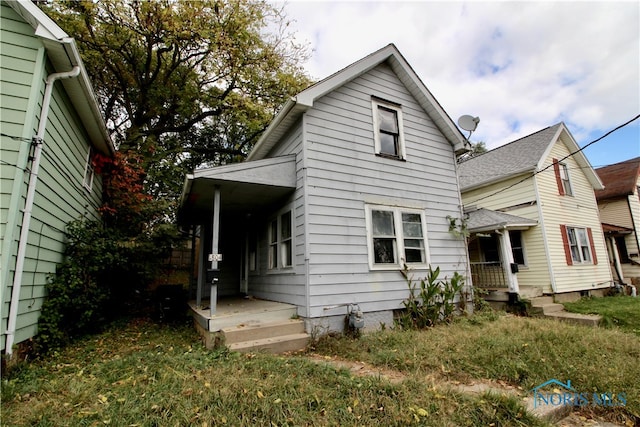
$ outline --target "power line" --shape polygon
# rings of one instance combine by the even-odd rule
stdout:
[[[531,174],[512,184],[506,187],[500,189],[488,195],[468,203],[469,204],[473,204],[499,194],[512,188],[532,178],[538,174],[545,171],[551,167],[553,167],[554,163],[552,163],[547,166],[537,171],[532,172]],[[611,130],[607,132],[603,135],[575,151],[570,153],[561,159],[558,160],[558,164],[559,163],[576,154],[582,151],[588,147],[603,139],[614,132],[626,126],[639,118],[640,118],[640,113],[633,118]]]

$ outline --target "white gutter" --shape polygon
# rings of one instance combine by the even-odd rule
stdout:
[[[7,355],[12,356],[17,321],[19,301],[30,223],[37,181],[43,143],[53,89],[56,80],[75,77],[79,75],[81,69],[79,65],[75,65],[69,72],[54,73],[47,76],[39,123],[37,132],[32,141],[35,147],[30,173],[26,199],[18,245],[17,257],[11,296],[7,329],[6,334],[7,335],[5,349]]]

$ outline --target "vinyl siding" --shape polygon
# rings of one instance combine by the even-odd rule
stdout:
[[[65,241],[63,231],[67,223],[83,216],[98,218],[97,210],[101,197],[101,180],[97,175],[94,179],[92,192],[88,192],[82,185],[89,146],[88,137],[76,113],[63,90],[61,83],[57,82],[54,87],[34,201],[17,319],[16,344],[36,334],[39,311],[44,299],[47,275],[55,272],[56,265],[61,262]],[[51,69],[38,69],[38,56],[44,52],[39,39],[34,36],[33,28],[25,23],[9,6],[1,4],[0,84],[2,88],[0,123],[4,134],[29,139],[35,135],[44,89],[44,80]],[[27,174],[15,170],[28,168],[24,154],[25,141],[3,137],[1,148],[2,161],[12,165],[2,164],[1,185],[2,265],[8,270],[2,276],[2,345],[3,349],[19,234],[26,194]],[[17,178],[22,185],[13,185]]]
[[[568,166],[570,179],[573,191],[573,196],[559,196],[554,170],[552,166],[535,177],[540,193],[541,210],[546,231],[548,250],[550,255],[551,265],[556,284],[556,293],[587,290],[610,285],[612,278],[607,259],[607,254],[596,201],[593,188],[572,156],[563,161]],[[567,226],[592,228],[594,243],[598,265],[591,263],[567,265],[563,246],[560,225],[562,224]],[[553,147],[541,168],[551,165],[553,158],[561,159],[569,154],[567,147],[559,141]]]
[[[522,241],[524,249],[526,266],[521,266],[517,276],[519,287],[533,286],[540,287],[546,292],[551,292],[551,283],[544,243],[544,235],[539,216],[539,211],[535,184],[533,178],[525,179],[530,173],[504,180],[482,188],[473,190],[462,194],[463,202],[466,208],[473,206],[494,210],[504,210],[506,213],[538,221],[538,225],[522,231]]]
[[[401,307],[401,303],[408,295],[407,284],[398,271],[369,271],[365,203],[424,209],[431,265],[441,267],[442,277],[452,275],[454,271],[464,273],[467,269],[464,242],[453,238],[448,231],[447,215],[460,217],[460,203],[452,148],[388,66],[383,64],[317,100],[304,117],[306,142],[308,229],[310,300],[310,318],[344,313],[344,309],[324,310],[328,306],[357,302],[364,311],[392,310]],[[407,161],[375,157],[371,95],[400,104],[402,109]]]
[[[599,212],[602,223],[625,227],[628,228],[633,228],[633,219],[629,207],[629,203],[633,196],[627,198],[611,199],[600,201],[598,204]]]

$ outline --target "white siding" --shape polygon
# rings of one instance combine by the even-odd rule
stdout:
[[[327,306],[357,302],[364,311],[376,311],[400,308],[408,293],[406,282],[398,271],[369,271],[365,217],[365,203],[422,208],[425,213],[431,265],[441,267],[442,276],[451,276],[454,270],[464,274],[467,268],[464,241],[453,238],[448,231],[447,215],[460,217],[460,203],[452,148],[388,66],[383,64],[320,99],[304,116],[306,141],[308,228],[309,245],[310,317],[344,313],[344,309],[324,310]],[[407,162],[375,156],[373,121],[371,102],[372,95],[401,105],[404,122],[404,131]]]

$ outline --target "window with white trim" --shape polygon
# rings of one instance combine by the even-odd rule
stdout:
[[[93,149],[90,148],[86,159],[84,175],[83,182],[83,186],[86,190],[90,192],[92,191],[93,181],[95,173],[93,162]]]
[[[269,231],[268,266],[269,270],[275,270],[289,268],[293,267],[293,249],[292,226],[292,212],[289,210],[271,220],[269,224]]]
[[[401,106],[397,104],[382,100],[374,97],[372,101],[375,148],[376,155],[397,159],[406,159],[403,131],[403,122]]]
[[[588,263],[592,262],[591,246],[588,235],[587,230],[588,229],[575,227],[566,227],[569,246],[573,263]]]
[[[416,209],[387,207],[387,206],[368,205],[366,210],[369,254],[369,264],[372,269],[402,268],[404,263],[410,266],[428,266],[428,255],[426,237],[426,227],[424,211]]]

